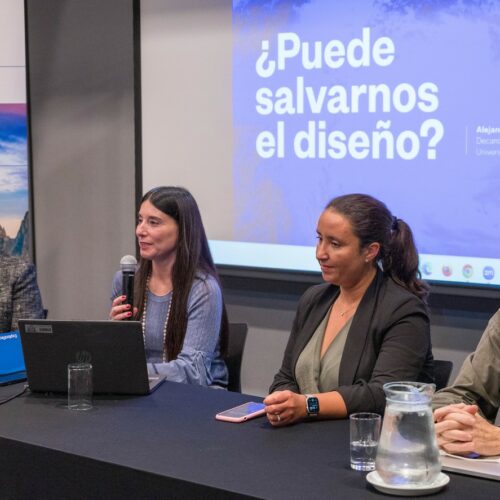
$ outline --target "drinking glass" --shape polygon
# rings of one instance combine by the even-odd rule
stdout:
[[[92,396],[93,392],[92,375],[92,365],[89,363],[72,363],[68,365],[68,408],[71,410],[90,410],[92,407]]]
[[[365,413],[355,413],[350,415],[350,458],[351,468],[362,471],[371,471],[375,469],[375,460],[377,447],[380,434],[381,422],[381,416],[377,414],[364,412]]]

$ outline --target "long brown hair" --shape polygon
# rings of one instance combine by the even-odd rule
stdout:
[[[178,226],[178,240],[176,248],[176,257],[172,272],[172,283],[173,287],[172,302],[166,330],[164,350],[168,361],[176,359],[182,348],[186,332],[188,319],[187,314],[187,307],[188,299],[195,276],[199,273],[212,276],[220,284],[218,276],[211,254],[198,206],[193,196],[183,187],[156,187],[148,192],[141,199],[141,205],[147,200],[156,208],[174,219]],[[152,261],[140,258],[134,292],[134,302],[138,308],[138,319],[143,315],[147,279],[151,272],[152,266]],[[226,310],[223,303],[220,333],[220,351],[224,355],[227,347],[228,322]]]
[[[350,221],[354,234],[360,239],[360,249],[364,248],[370,244],[376,242],[380,244],[379,262],[381,263],[383,271],[396,281],[425,302],[428,295],[428,285],[420,279],[421,275],[418,268],[418,254],[411,229],[406,222],[392,215],[384,203],[366,194],[350,194],[337,197],[330,201],[325,208],[333,210],[344,216]]]

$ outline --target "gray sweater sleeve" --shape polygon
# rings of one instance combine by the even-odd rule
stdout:
[[[216,385],[226,386],[228,377],[226,366],[220,354],[219,343],[222,312],[222,293],[218,283],[213,277],[207,276],[197,276],[193,283],[188,300],[188,321],[185,339],[181,351],[176,359],[165,363],[148,363],[148,370],[153,374],[164,374],[169,381],[179,382],[205,386]],[[121,274],[119,270],[114,276],[111,293],[111,301],[121,293]],[[166,318],[162,318],[162,325]]]
[[[112,284],[111,297],[110,299],[111,303],[117,297],[122,294],[122,275],[121,271],[117,271],[114,276],[113,279]]]
[[[206,386],[215,384],[227,385],[227,370],[219,352],[219,341],[222,311],[222,293],[216,280],[210,276],[195,279],[188,301],[188,322],[186,334],[181,351],[176,359],[166,363],[156,363],[149,366],[150,370],[166,375],[167,380]]]

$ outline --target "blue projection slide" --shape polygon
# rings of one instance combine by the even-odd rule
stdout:
[[[429,280],[500,286],[500,2],[473,0],[412,1],[368,0],[344,1],[321,0],[271,1],[233,1],[234,200],[236,208],[235,239],[249,245],[233,244],[226,248],[224,242],[211,242],[218,262],[234,264],[235,252],[250,258],[253,266],[317,271],[313,250],[317,218],[325,204],[336,195],[354,192],[368,193],[384,201],[393,213],[411,224],[421,256],[422,276]]]

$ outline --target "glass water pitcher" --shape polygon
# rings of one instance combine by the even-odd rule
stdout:
[[[435,390],[435,385],[412,382],[394,382],[383,385],[386,396],[386,408],[377,453],[375,467],[383,481],[388,484],[397,485],[416,485],[431,484],[439,475],[441,467],[437,443],[435,435],[431,404],[432,396]]]

